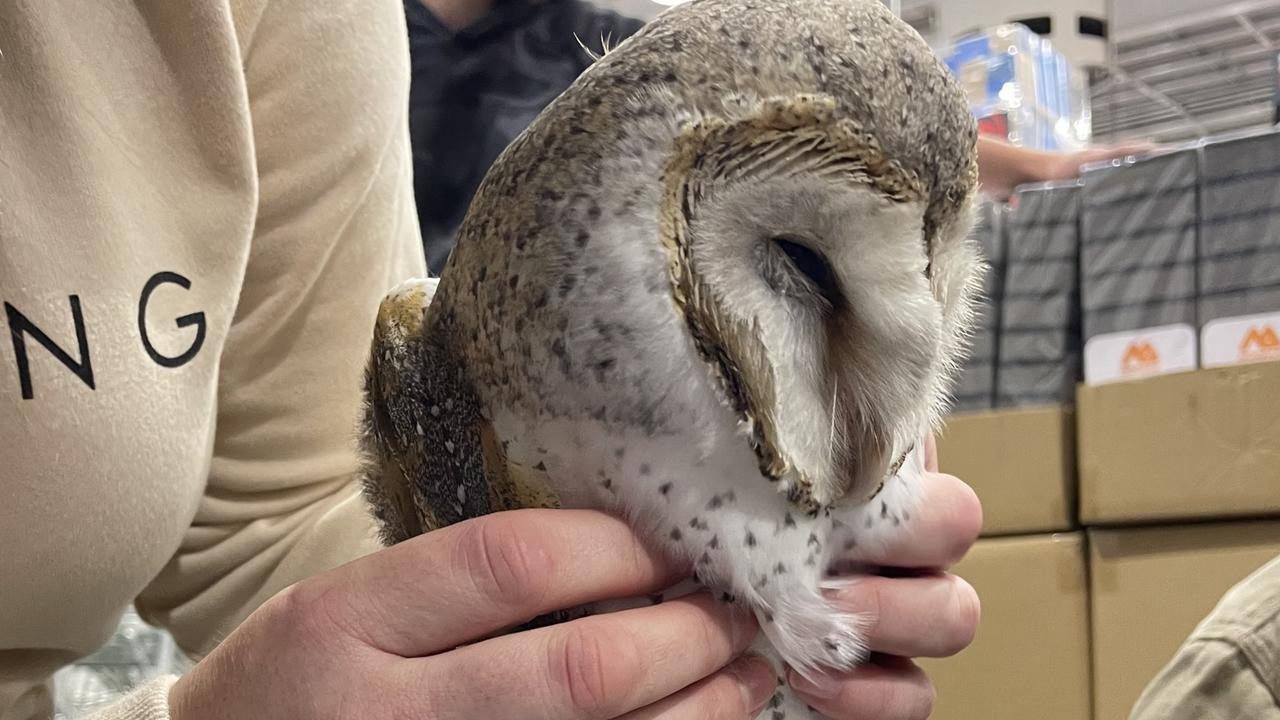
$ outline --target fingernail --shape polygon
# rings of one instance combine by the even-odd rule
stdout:
[[[790,686],[798,692],[815,698],[828,699],[835,697],[838,693],[840,688],[839,683],[836,679],[824,674],[817,674],[810,680],[792,669],[788,677]]]
[[[726,671],[736,679],[743,696],[744,704],[749,710],[749,716],[753,717],[765,707],[776,692],[777,678],[771,666],[760,658],[753,656],[742,656],[726,667]]]

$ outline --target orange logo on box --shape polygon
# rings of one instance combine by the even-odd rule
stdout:
[[[1241,360],[1254,360],[1275,357],[1280,357],[1280,339],[1274,327],[1266,325],[1251,327],[1244,337],[1239,349]]]
[[[1158,353],[1150,342],[1135,340],[1128,345],[1122,358],[1121,365],[1121,373],[1128,374],[1157,369],[1160,362]]]

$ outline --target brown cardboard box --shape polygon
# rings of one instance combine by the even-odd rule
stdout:
[[[973,487],[982,501],[984,516],[983,535],[1040,533],[1071,529],[1073,525],[1075,486],[1074,459],[1074,423],[1070,410],[1058,407],[960,413],[949,417],[938,439],[939,466],[942,471],[959,477]]]
[[[1210,519],[1280,513],[1280,363],[1271,363],[1197,371],[1128,382],[1079,388],[1077,405],[1080,485],[1080,516],[1084,525],[1126,522],[1198,518]]]
[[[1090,530],[1090,558],[1094,707],[1094,720],[1124,720],[1146,685],[1163,668],[1193,629],[1213,608],[1226,591],[1280,553],[1280,522],[1242,522],[1149,528]]]
[[[955,571],[973,585],[982,601],[982,619],[973,645],[953,658],[920,661],[938,689],[933,720],[1090,720],[1090,692],[1085,554],[1081,532],[979,540]]]

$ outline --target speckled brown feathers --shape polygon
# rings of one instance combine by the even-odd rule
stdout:
[[[360,439],[364,457],[363,484],[375,513],[384,542],[391,545],[421,533],[493,511],[529,507],[555,507],[555,495],[535,471],[509,467],[503,445],[481,411],[465,368],[448,349],[454,334],[448,317],[434,317],[432,327],[425,326],[433,285],[413,283],[392,294],[382,303],[375,327],[372,352],[365,374],[365,416]]]

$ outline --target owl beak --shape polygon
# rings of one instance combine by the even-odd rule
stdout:
[[[853,505],[866,503],[877,495],[882,488],[887,478],[891,474],[887,453],[880,453],[873,457],[868,457],[859,465],[848,490],[840,500],[842,504],[849,504]]]
[[[835,488],[829,503],[837,505],[854,505],[865,503],[877,494],[891,472],[891,450],[886,444],[879,441],[873,433],[859,433],[854,441],[835,461],[836,476],[843,481],[840,486]]]
[[[858,505],[866,503],[875,498],[881,491],[886,483],[897,475],[915,448],[911,447],[901,454],[897,458],[891,465],[880,462],[870,463],[864,466],[867,470],[860,477],[856,477],[850,484],[848,492],[840,500],[840,504]]]
[[[860,443],[845,448],[834,460],[833,473],[815,482],[801,481],[792,486],[792,500],[799,502],[802,507],[839,507],[860,505],[869,501],[879,493],[888,479],[894,476],[902,466],[910,451],[899,456],[892,455],[889,447],[876,442],[869,436],[864,436]]]

